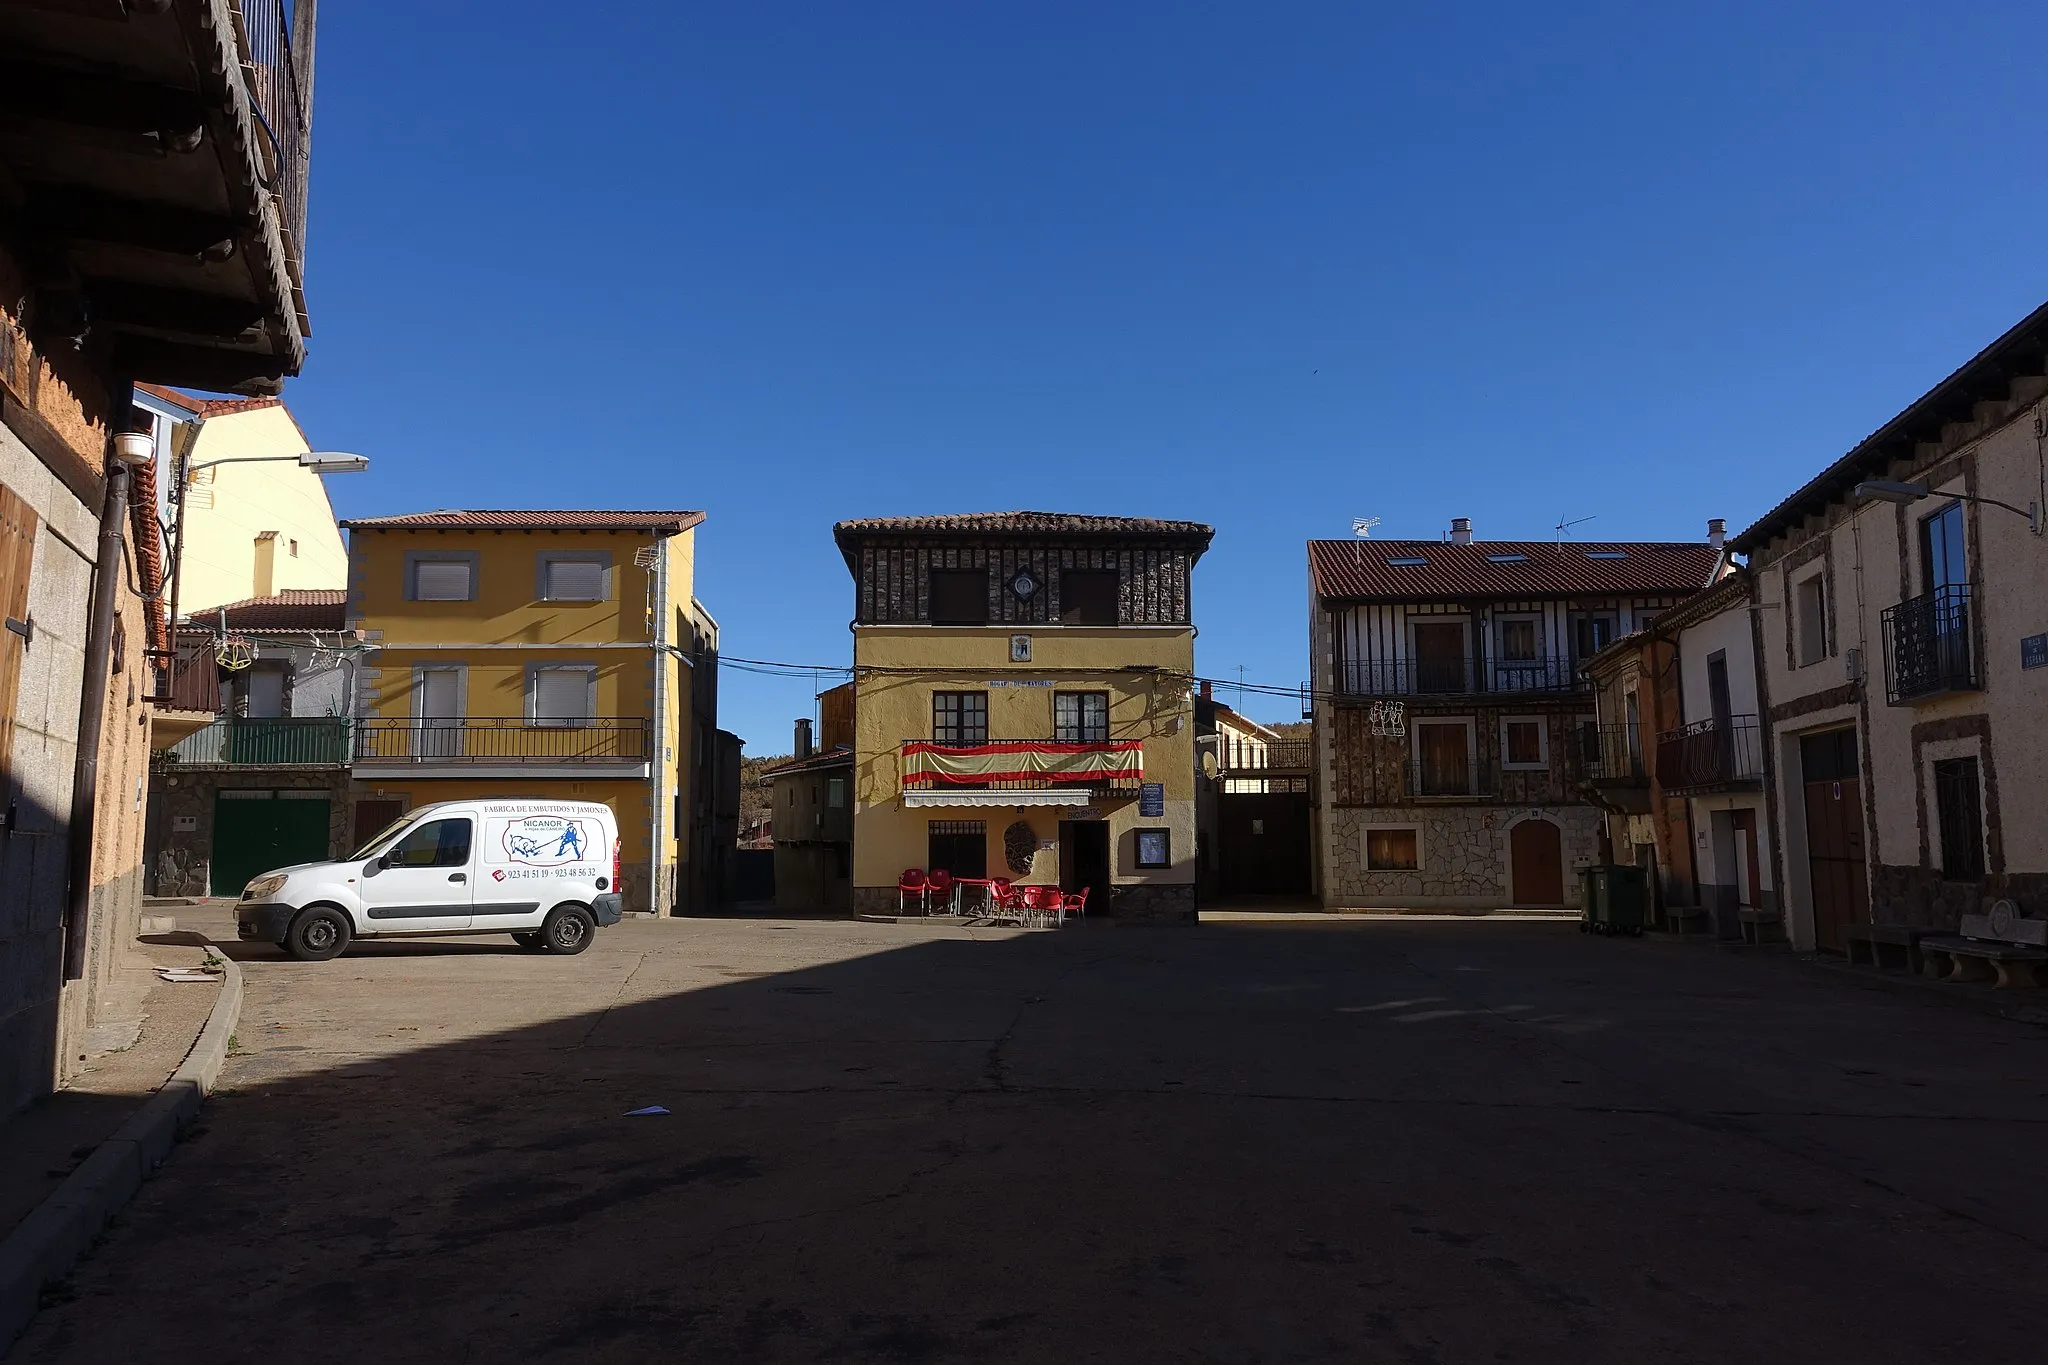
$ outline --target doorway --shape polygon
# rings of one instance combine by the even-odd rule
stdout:
[[[1088,914],[1111,914],[1111,882],[1110,827],[1106,821],[1063,821],[1059,823],[1060,861],[1060,884],[1062,891],[1070,893],[1088,889]]]
[[[1820,950],[1845,952],[1844,929],[1869,919],[1859,761],[1854,728],[1803,736],[1799,742],[1815,940]]]
[[[371,838],[389,826],[405,813],[406,803],[403,799],[366,797],[355,800],[352,819],[351,850],[363,849]]]
[[[1561,833],[1558,826],[1547,820],[1538,818],[1519,822],[1510,831],[1512,898],[1515,905],[1558,905],[1564,902],[1562,867]]]
[[[210,884],[213,896],[237,896],[250,879],[270,870],[300,863],[326,860],[330,855],[330,794],[296,789],[275,790],[218,790],[215,801]]]
[[[931,821],[928,828],[928,871],[945,870],[956,879],[984,879],[987,875],[987,834],[985,821]]]
[[[1750,910],[1761,909],[1761,893],[1755,809],[1745,808],[1732,811],[1736,884],[1740,908]]]

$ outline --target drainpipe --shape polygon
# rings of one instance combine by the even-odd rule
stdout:
[[[668,548],[666,540],[657,538],[655,559],[648,580],[653,609],[649,612],[653,701],[649,737],[649,799],[650,879],[648,911],[657,916],[673,915],[679,910],[680,886],[674,888],[663,903],[661,877],[667,808],[673,798],[664,781],[667,772],[670,696],[668,681]],[[677,831],[679,845],[683,831]],[[672,874],[672,884],[680,878]]]
[[[99,754],[104,727],[116,602],[120,584],[132,467],[149,463],[154,457],[154,441],[146,433],[122,432],[112,437],[89,608],[71,809],[68,825],[68,890],[64,919],[64,980],[75,981],[84,977],[91,901]],[[117,406],[117,417],[126,421],[127,405],[124,399]]]

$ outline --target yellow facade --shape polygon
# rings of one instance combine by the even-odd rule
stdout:
[[[180,559],[179,610],[181,615],[290,589],[341,589],[347,580],[348,559],[321,476],[289,459],[269,458],[304,454],[310,446],[282,404],[209,417],[197,423],[186,458],[189,465],[231,461],[194,471],[188,482],[183,526],[185,543]]]
[[[855,627],[855,887],[892,891],[902,870],[926,867],[931,821],[983,820],[987,827],[987,870],[1022,884],[1060,885],[1059,828],[1062,821],[1100,818],[1110,826],[1111,883],[1116,887],[1193,886],[1196,868],[1193,700],[1193,630],[1186,627],[1079,627],[1039,625],[1023,632],[1011,627],[867,626]],[[1144,817],[1134,791],[1094,795],[1085,807],[1004,804],[1002,791],[974,794],[975,806],[911,806],[902,797],[902,744],[931,737],[933,692],[987,691],[990,739],[1049,739],[1054,733],[1054,696],[1061,691],[1108,692],[1110,740],[1141,740],[1144,781],[1163,786],[1163,815]],[[1041,844],[1029,873],[1021,875],[1006,868],[1004,834],[1017,821],[1029,823]],[[1138,868],[1135,830],[1168,829],[1171,866]],[[1031,663],[1010,663],[1012,636],[1031,636]]]
[[[693,595],[695,514],[648,514],[645,525],[616,529],[450,525],[434,529],[379,524],[410,518],[350,522],[349,618],[371,650],[358,676],[357,801],[400,801],[408,808],[437,801],[485,796],[594,800],[612,807],[620,829],[623,890],[628,910],[668,913],[689,873],[693,764],[697,735],[691,723],[696,666],[715,667],[715,629]],[[604,564],[602,600],[543,600],[543,566],[550,557]],[[569,722],[555,712],[537,714],[544,671],[588,674],[588,709]],[[424,601],[417,576],[421,564],[470,563],[471,598]],[[445,721],[451,695],[461,724]]]

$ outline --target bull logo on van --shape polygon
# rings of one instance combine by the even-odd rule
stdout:
[[[552,867],[585,860],[589,855],[591,840],[587,822],[581,819],[546,816],[530,816],[507,823],[502,838],[505,855],[509,861],[529,866]]]

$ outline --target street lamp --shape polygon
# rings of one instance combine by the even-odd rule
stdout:
[[[318,475],[365,472],[369,466],[369,457],[356,453],[307,451],[294,454],[228,457],[187,465],[181,455],[175,468],[173,485],[178,509],[171,530],[172,541],[167,629],[170,634],[170,649],[162,677],[163,701],[168,702],[175,675],[179,593],[182,580],[182,553],[185,539],[184,522],[188,485],[197,471],[225,464],[292,461]]]
[[[1936,495],[1927,483],[1884,480],[1861,481],[1854,487],[1854,499],[1857,505],[1868,505],[1877,501],[1905,506]],[[2039,502],[2031,502],[2025,509],[1999,500],[1965,493],[1941,494],[1958,500],[1997,507],[2028,519],[2030,532],[2038,537],[2045,533]]]

